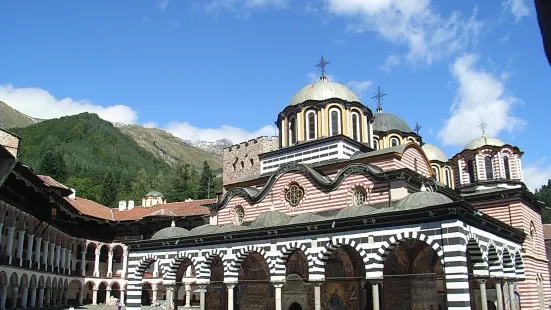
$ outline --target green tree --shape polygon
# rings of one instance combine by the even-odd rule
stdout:
[[[214,175],[207,161],[204,161],[202,170],[198,185],[197,193],[198,199],[204,199],[209,198],[214,196],[214,189],[213,187]]]
[[[105,206],[112,208],[114,207],[117,200],[117,185],[113,174],[110,170],[105,176],[102,181],[101,188],[100,203]]]
[[[67,175],[67,168],[63,156],[60,152],[52,151],[51,150],[44,153],[40,160],[38,170],[40,174],[46,175],[50,176],[59,182],[65,182]]]
[[[65,183],[66,187],[73,188],[76,190],[76,196],[80,197],[94,201],[98,201],[99,195],[98,196],[99,189],[90,178],[83,178],[69,177]]]
[[[176,166],[169,177],[167,186],[166,195],[167,200],[171,202],[178,201],[183,201],[189,198],[192,198],[196,195],[193,193],[192,186],[193,181],[191,178],[191,171],[193,168],[188,164]]]
[[[548,208],[551,208],[551,179],[549,179],[546,185],[543,185],[540,189],[536,189],[535,195],[538,199],[538,200],[542,201],[545,205],[542,216],[543,222],[547,224],[551,223],[551,210]]]
[[[148,177],[147,171],[143,168],[142,168],[138,170],[135,178],[131,185],[132,191],[132,198],[137,201],[139,201],[143,198],[146,193],[152,189],[151,183]]]

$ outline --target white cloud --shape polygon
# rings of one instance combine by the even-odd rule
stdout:
[[[158,6],[161,11],[165,11],[169,3],[169,0],[158,0]]]
[[[450,67],[450,71],[459,84],[456,92],[456,96],[450,110],[451,114],[438,134],[444,145],[454,145],[462,147],[471,140],[481,135],[481,131],[477,126],[483,119],[487,124],[486,135],[491,136],[496,136],[503,131],[510,132],[521,129],[525,126],[525,121],[511,115],[513,105],[519,102],[518,99],[508,94],[503,81],[492,74],[476,67],[478,56],[470,54],[459,57]]]
[[[511,14],[514,16],[516,21],[518,21],[525,17],[529,16],[530,12],[530,11],[527,4],[527,0],[505,0],[502,4],[505,10],[510,10]]]
[[[441,57],[462,51],[472,43],[476,43],[482,24],[476,20],[476,8],[470,18],[462,18],[461,14],[457,11],[452,12],[449,17],[445,17],[434,11],[430,0],[405,1],[401,0],[381,0],[377,1],[355,0],[325,0],[329,11],[337,15],[351,17],[356,20],[355,24],[351,25],[350,29],[356,32],[373,31],[380,37],[395,44],[401,44],[406,46],[408,50],[404,58],[412,63],[430,64]]]
[[[158,128],[158,123],[156,122],[147,122],[141,125],[144,127],[147,128]]]
[[[389,55],[386,60],[384,64],[380,66],[380,70],[381,69],[385,71],[390,72],[392,68],[399,65],[400,63],[400,56],[398,55]]]
[[[362,97],[366,90],[373,85],[373,82],[371,81],[349,81],[347,85],[349,86],[353,92],[360,97]]]
[[[278,135],[275,127],[271,125],[267,125],[253,132],[249,132],[240,128],[232,127],[234,126],[223,125],[218,128],[198,128],[186,122],[173,122],[168,124],[166,130],[176,136],[184,140],[199,141],[208,141],[206,142],[215,141],[224,138],[231,140],[234,143],[238,143],[262,136],[269,136]]]
[[[17,88],[10,84],[6,85],[0,85],[0,101],[3,101],[12,107],[19,111],[35,118],[45,119],[56,118],[63,116],[73,115],[85,112],[95,113],[104,119],[113,122],[118,122],[128,124],[136,123],[138,116],[137,112],[125,105],[115,105],[106,107],[93,103],[88,100],[76,100],[69,98],[57,99],[47,91],[39,88]]]
[[[548,180],[551,179],[551,164],[548,163],[546,157],[544,157],[534,163],[524,166],[523,171],[523,176],[524,182],[529,189],[534,192],[536,188],[537,189],[541,188],[542,185],[547,184]]]

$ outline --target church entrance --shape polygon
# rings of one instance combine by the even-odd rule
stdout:
[[[291,307],[290,305],[289,310],[302,310],[302,307],[299,305],[301,304],[299,304],[295,302],[296,303],[291,304]]]

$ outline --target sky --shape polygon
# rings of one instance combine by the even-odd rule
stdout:
[[[478,125],[482,120],[489,125],[485,132],[523,150],[524,182],[532,189],[544,184],[551,175],[550,147],[546,137],[549,108],[551,70],[544,55],[532,0],[448,1],[410,0],[192,0],[48,1],[6,0],[0,2],[3,25],[0,29],[0,100],[35,118],[53,118],[87,111],[97,113],[106,120],[162,128],[183,139],[210,141],[227,138],[236,143],[259,136],[276,134],[274,122],[296,92],[320,76],[315,66],[323,55],[330,63],[327,68],[329,79],[350,87],[368,107],[375,111],[376,107],[372,97],[378,86],[387,94],[383,103],[383,111],[401,116],[412,128],[419,122],[424,142],[437,145],[450,157],[462,150],[469,141],[482,135]]]

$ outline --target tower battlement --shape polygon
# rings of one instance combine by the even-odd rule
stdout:
[[[268,152],[276,150],[279,148],[279,137],[275,136],[269,137],[265,136],[261,136],[223,149],[223,183],[224,185],[235,183],[249,176],[260,175],[260,160],[259,155]]]

